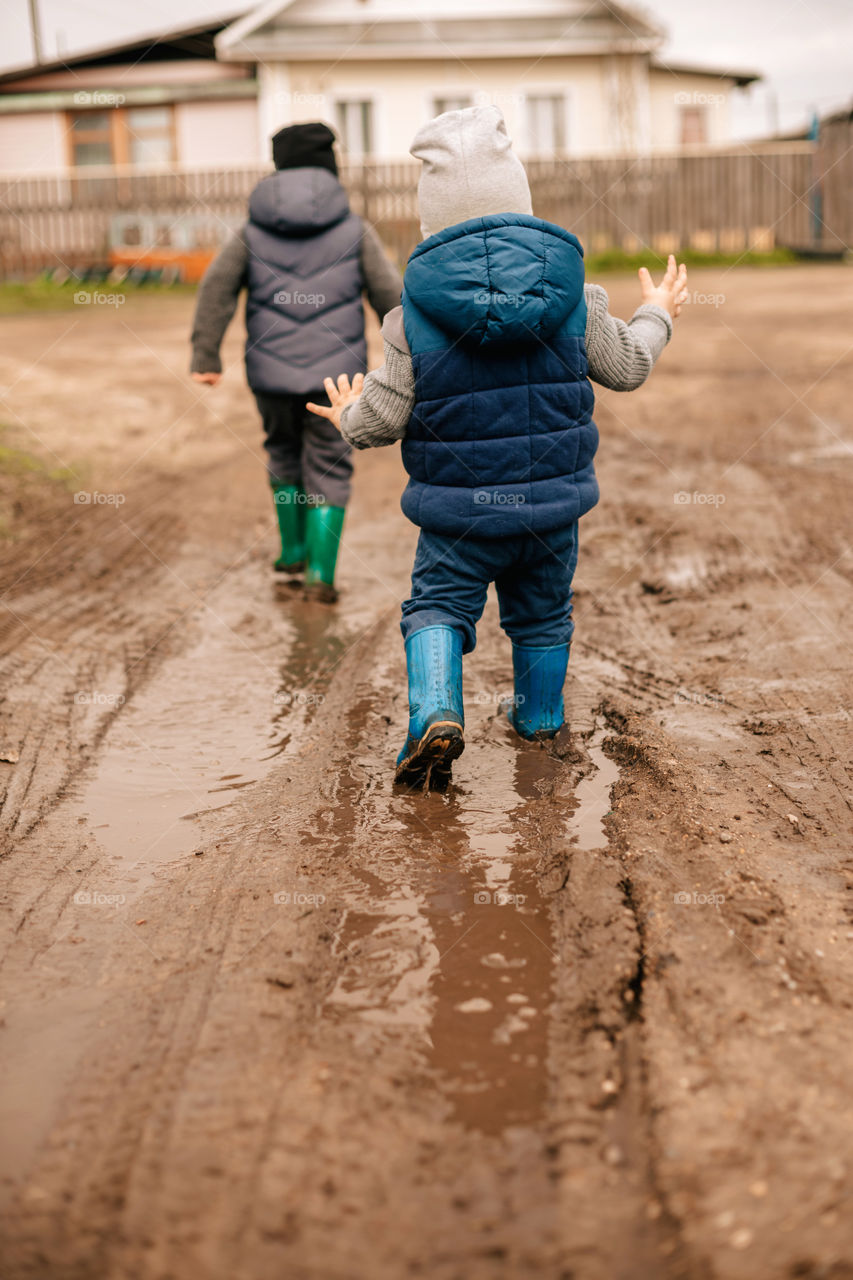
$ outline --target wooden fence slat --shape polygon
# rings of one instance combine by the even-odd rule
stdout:
[[[536,213],[575,232],[590,252],[621,246],[679,250],[692,244],[723,248],[764,243],[806,244],[812,241],[810,185],[819,177],[823,204],[823,242],[849,245],[853,234],[853,118],[826,123],[819,144],[795,143],[762,144],[718,152],[696,150],[643,156],[571,157],[527,162]],[[106,263],[113,220],[119,214],[158,215],[178,238],[189,214],[198,225],[194,237],[208,237],[213,248],[244,218],[248,194],[267,169],[254,165],[227,169],[139,171],[109,168],[63,174],[28,174],[0,179],[0,278],[20,277],[65,262],[76,267]],[[402,264],[419,239],[416,194],[419,167],[414,161],[342,165],[341,176],[349,191],[353,209],[375,225],[391,253]]]

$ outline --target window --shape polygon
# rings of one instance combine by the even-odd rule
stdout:
[[[472,100],[470,95],[456,95],[458,96],[435,97],[433,103],[435,115],[443,114],[450,111],[461,110],[472,106]]]
[[[112,119],[109,111],[89,111],[73,115],[70,120],[71,152],[72,163],[75,167],[90,165],[108,165],[113,163]]]
[[[138,165],[146,165],[170,162],[174,158],[173,147],[172,112],[169,106],[129,108],[123,115],[128,137],[129,164]]]
[[[548,155],[566,150],[565,107],[565,97],[559,93],[552,95],[528,95],[527,100],[527,122],[528,152],[532,155]]]
[[[339,135],[343,149],[349,157],[358,158],[371,154],[374,150],[373,133],[373,103],[367,100],[362,101],[339,101],[336,108]]]
[[[705,106],[681,106],[680,111],[680,145],[703,144],[708,142],[707,113]]]
[[[73,167],[119,164],[143,166],[167,163],[175,159],[172,107],[168,105],[86,110],[69,115],[70,159]]]

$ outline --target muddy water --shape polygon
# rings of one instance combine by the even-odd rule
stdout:
[[[359,630],[351,618],[345,626],[331,610],[304,606],[296,592],[263,578],[256,565],[229,576],[227,587],[211,598],[196,620],[195,640],[186,650],[165,662],[154,681],[138,693],[115,720],[95,768],[77,787],[73,813],[78,823],[87,825],[98,845],[114,859],[115,874],[125,891],[141,892],[162,865],[192,851],[201,838],[204,816],[231,804],[236,793],[263,779],[281,754],[298,749],[299,741],[324,698],[324,688]],[[252,600],[263,602],[248,611]]]
[[[358,773],[342,785],[338,803],[322,836],[351,844],[355,830],[362,869],[346,895],[346,910],[335,943],[344,968],[326,1004],[326,1016],[409,1032],[419,1044],[455,1119],[466,1127],[491,1134],[534,1125],[542,1118],[548,1097],[547,1055],[555,957],[549,901],[541,886],[540,822],[559,810],[569,842],[588,850],[607,844],[602,825],[618,770],[601,752],[601,728],[591,743],[592,771],[575,794],[565,786],[565,767],[540,747],[521,744],[506,726],[495,720],[469,727],[469,748],[455,767],[454,781],[445,795],[393,792],[387,760],[362,756]]]
[[[445,795],[398,793],[391,787],[392,730],[379,745],[365,727],[378,706],[403,705],[399,647],[385,635],[371,690],[352,704],[348,717],[352,741],[363,743],[339,789],[337,805],[319,817],[314,840],[341,842],[343,891],[344,913],[333,945],[341,961],[341,975],[326,1004],[326,1016],[415,1037],[457,1122],[492,1135],[541,1119],[548,1096],[547,1058],[554,957],[550,905],[541,887],[541,822],[558,812],[567,840],[583,850],[605,846],[602,824],[617,769],[602,753],[600,725],[587,747],[593,768],[575,790],[563,765],[540,746],[521,744],[500,717],[486,717],[475,701],[468,750],[456,767],[454,783]],[[306,606],[280,585],[247,621],[227,600],[257,598],[259,585],[247,570],[247,582],[234,583],[199,616],[195,643],[162,666],[156,679],[127,706],[109,733],[99,763],[74,803],[74,812],[114,862],[115,882],[103,888],[139,893],[169,861],[191,852],[203,834],[206,817],[300,750],[339,664],[377,616],[373,602],[365,601],[363,615]]]

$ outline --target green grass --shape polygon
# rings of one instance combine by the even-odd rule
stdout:
[[[125,281],[120,283],[69,280],[59,285],[43,275],[31,281],[0,283],[0,316],[18,315],[29,312],[58,311],[75,308],[90,311],[107,311],[111,308],[121,309],[122,303],[88,301],[85,305],[74,299],[76,294],[119,296],[125,299],[143,295],[166,296],[179,296],[194,295],[197,285],[148,283],[138,284]]]
[[[803,261],[788,249],[779,248],[767,252],[747,251],[740,253],[710,253],[687,249],[677,253],[678,260],[690,267],[722,268],[736,266],[762,266],[773,267],[799,264]],[[633,255],[616,249],[584,256],[587,276],[610,272],[635,273],[641,266],[653,271],[659,271],[666,261],[666,256],[648,250]]]
[[[28,477],[43,479],[62,486],[71,491],[80,479],[79,474],[69,467],[52,467],[40,458],[21,449],[0,443],[0,476],[13,478]]]
[[[61,491],[63,497],[76,491],[81,482],[81,476],[71,468],[54,466],[33,454],[8,443],[2,438],[11,428],[0,425],[0,540],[22,535],[27,523],[26,511],[32,519],[32,509],[38,509],[50,493]]]

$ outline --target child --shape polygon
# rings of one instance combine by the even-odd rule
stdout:
[[[655,288],[647,270],[639,272],[643,302],[628,325],[610,316],[604,289],[584,284],[582,247],[571,233],[532,216],[530,190],[497,107],[476,107],[442,114],[419,131],[410,150],[424,162],[418,191],[423,241],[412,254],[405,274],[402,306],[389,313],[384,322],[385,366],[351,389],[346,375],[324,382],[332,407],[307,406],[332,421],[357,449],[403,440],[402,457],[410,478],[402,500],[403,512],[421,528],[409,598],[403,605],[410,716],[407,739],[397,761],[396,780],[409,785],[447,785],[452,762],[463,751],[462,654],[472,652],[490,581],[496,584],[502,626],[512,640],[515,681],[509,721],[523,738],[552,737],[565,721],[562,695],[572,634],[572,580],[576,564],[578,521],[599,499],[592,461],[598,441],[589,376],[607,387],[626,391],[642,384],[667,342],[686,295],[686,271],[671,256],[662,286]]]
[[[260,181],[249,198],[249,221],[224,248],[205,273],[199,292],[192,336],[192,375],[196,381],[216,386],[221,377],[220,345],[242,288],[247,287],[245,372],[262,418],[281,541],[281,554],[273,567],[289,575],[305,570],[305,596],[327,603],[335,601],[334,576],[352,468],[350,447],[333,428],[305,411],[305,396],[318,393],[322,372],[332,364],[353,376],[367,367],[362,291],[381,318],[400,302],[400,276],[386,258],[376,232],[350,211],[346,193],[338,180],[331,129],[319,122],[294,125],[280,130],[271,141],[276,173]]]

